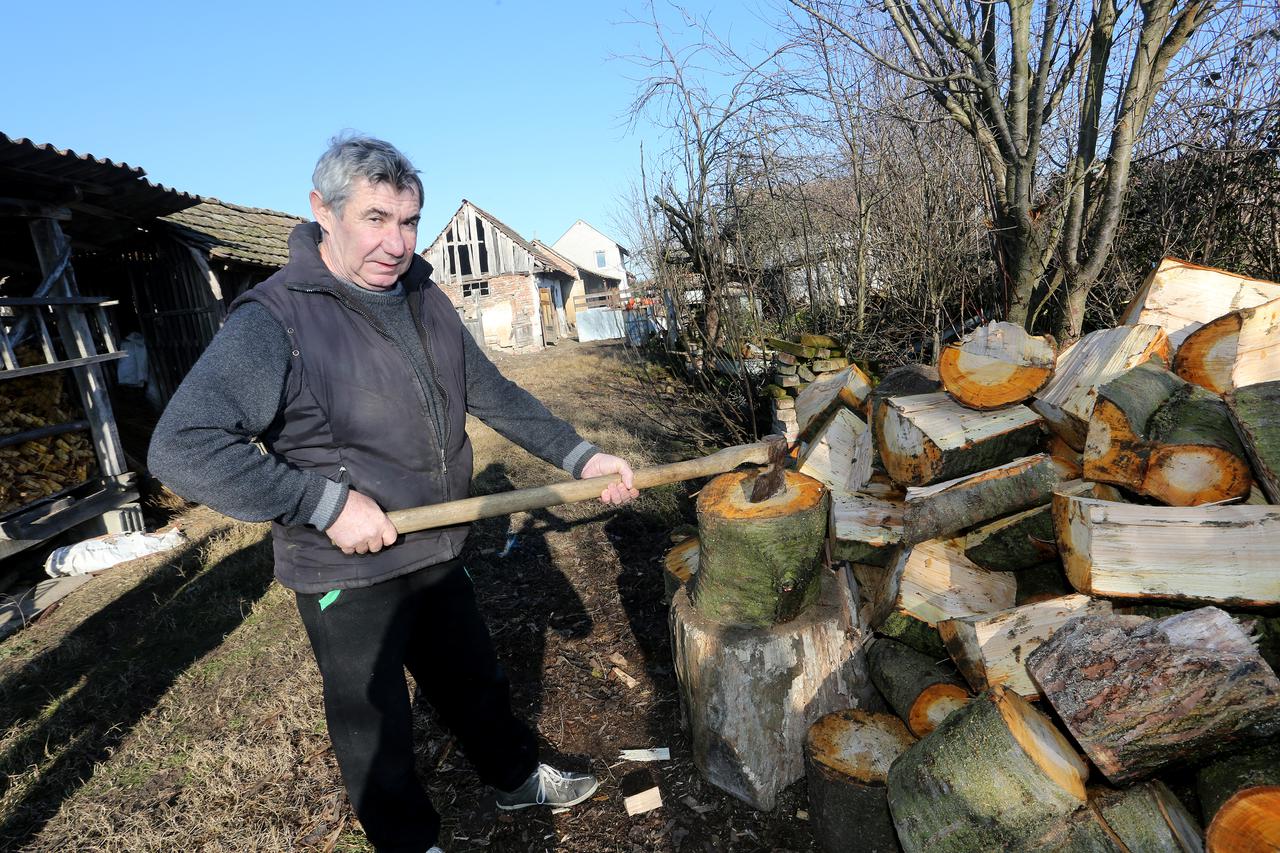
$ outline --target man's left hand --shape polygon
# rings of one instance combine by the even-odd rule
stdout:
[[[585,479],[612,474],[619,474],[622,481],[612,483],[603,490],[600,497],[601,501],[607,504],[621,505],[637,497],[640,493],[634,486],[634,475],[630,466],[623,458],[598,452],[588,460],[581,473],[581,478]]]

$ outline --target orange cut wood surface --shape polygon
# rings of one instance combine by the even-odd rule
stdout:
[[[1207,831],[1206,846],[1208,853],[1273,853],[1280,850],[1280,786],[1261,786],[1237,792],[1219,809]]]
[[[785,471],[784,488],[768,499],[754,504],[750,502],[749,497],[758,472],[753,470],[732,472],[715,477],[700,493],[697,504],[699,514],[705,513],[729,519],[760,520],[788,517],[812,508],[821,502],[827,490],[821,483],[807,476],[791,471]]]

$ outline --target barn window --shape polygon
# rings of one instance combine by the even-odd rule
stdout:
[[[462,294],[464,298],[474,296],[485,296],[489,295],[489,291],[488,280],[483,281],[464,282],[462,285]]]

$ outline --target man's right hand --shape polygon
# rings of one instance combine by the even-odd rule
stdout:
[[[347,554],[361,554],[378,552],[385,546],[390,546],[396,541],[398,533],[388,517],[374,500],[358,492],[351,490],[337,520],[325,530],[334,545]]]

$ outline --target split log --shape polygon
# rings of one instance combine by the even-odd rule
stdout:
[[[938,393],[888,399],[879,409],[875,432],[878,453],[886,470],[894,480],[905,485],[922,486],[959,477],[992,468],[1033,452],[1043,443],[1042,419],[1024,406],[1014,406],[992,412],[983,412],[963,407],[946,394]]]
[[[1240,743],[1280,734],[1280,681],[1258,654],[1247,635],[1226,612],[1211,606],[1156,620],[1135,616],[1089,616],[1069,621],[1027,658],[1027,668],[1038,687],[1086,754],[1113,784],[1123,784],[1147,777],[1168,764],[1196,762]]]
[[[816,354],[816,349],[796,343],[774,338],[767,338],[765,342],[767,346],[780,353],[788,354],[800,359],[813,359]]]
[[[1077,468],[1083,468],[1083,453],[1067,444],[1061,437],[1056,435],[1051,435],[1045,451],[1050,454]]]
[[[814,372],[820,374],[825,374],[842,370],[850,366],[849,359],[842,357],[834,357],[830,358],[816,358],[810,365]]]
[[[802,383],[811,383],[815,381],[817,377],[813,371],[807,366],[803,364],[796,365],[796,375]]]
[[[1094,600],[1084,595],[1074,594],[1055,599],[1015,607],[995,613],[961,617],[940,622],[937,627],[947,650],[958,669],[975,691],[980,692],[998,686],[1008,688],[1027,698],[1036,698],[1041,694],[1026,669],[1026,658],[1066,622],[1078,616],[1111,614],[1111,604]]]
[[[810,726],[826,713],[871,702],[874,692],[867,677],[865,651],[849,634],[835,575],[823,571],[815,585],[821,587],[820,599],[790,622],[763,628],[745,628],[717,623],[693,607],[687,588],[675,594],[670,611],[674,661],[684,715],[689,724],[694,763],[708,781],[760,810],[772,810],[778,792],[803,776],[803,742]]]
[[[1029,850],[1057,853],[1201,853],[1203,849],[1199,824],[1165,785],[1157,780],[1120,790],[1100,788],[1088,790],[1089,806],[1074,813],[1047,833],[1027,844]]]
[[[1272,502],[1280,503],[1280,298],[1242,312],[1236,359],[1232,372],[1233,389],[1225,396],[1240,434],[1244,441],[1264,492]]]
[[[854,492],[868,482],[872,472],[872,438],[870,430],[858,415],[848,409],[840,408],[832,413],[803,446],[798,461],[799,473],[812,477],[825,485],[835,494]]]
[[[1272,853],[1280,849],[1280,786],[1264,786],[1239,792],[1224,804],[1208,828],[1206,836],[1206,849],[1211,853]]]
[[[1017,584],[1016,599],[1016,606],[1037,603],[1067,595],[1073,591],[1065,575],[1061,562],[1053,560],[1020,571],[1015,575]]]
[[[802,333],[800,336],[800,345],[817,349],[837,349],[841,346],[835,339],[829,336],[813,333]]]
[[[1065,571],[1073,587],[1081,593],[1119,598],[1155,598],[1246,607],[1280,605],[1280,507],[1247,505],[1186,507],[1142,506],[1094,498],[1077,483],[1060,486],[1053,498],[1055,525]]]
[[[1098,388],[1097,400],[1090,419],[1083,455],[1083,475],[1088,480],[1111,483],[1137,490],[1141,488],[1150,450],[1144,436],[1147,423],[1163,403],[1185,384],[1158,364],[1147,362],[1123,373]]]
[[[1047,503],[1013,515],[995,520],[973,530],[965,536],[965,553],[968,558],[985,569],[996,571],[1020,571],[1057,558],[1057,549],[1051,504]]]
[[[945,659],[946,652],[936,628],[938,623],[948,618],[1000,611],[1014,605],[1016,582],[1011,574],[985,571],[964,557],[962,540],[932,540],[917,544],[901,554],[885,585],[886,616],[873,625],[877,632],[900,641],[937,660]]]
[[[1083,449],[1098,387],[1142,363],[1157,358],[1168,364],[1171,358],[1171,350],[1168,338],[1159,326],[1139,325],[1095,331],[1085,336],[1060,354],[1054,376],[1029,405],[1044,417],[1050,428],[1076,450]]]
[[[1186,381],[1198,385],[1218,394],[1224,394],[1232,388],[1231,375],[1235,362],[1239,334],[1241,326],[1241,311],[1234,311],[1204,324],[1189,335],[1178,348],[1173,363],[1173,372]]]
[[[867,376],[856,366],[852,365],[839,372],[814,381],[796,397],[796,412],[802,436],[817,426],[840,406],[861,412],[871,392],[871,383]]]
[[[900,849],[888,807],[885,783],[890,766],[915,740],[898,719],[888,714],[851,709],[828,714],[810,728],[805,745],[805,764],[809,795],[809,821],[819,848],[826,853],[844,853],[853,848],[870,853],[895,853]]]
[[[1005,322],[992,322],[975,330],[959,342],[945,346],[939,357],[938,369],[943,386],[959,403],[974,409],[991,410],[1023,402],[1042,389],[1054,373],[1056,355],[1053,339],[1047,336],[1031,336],[1021,325]]]
[[[869,425],[878,423],[878,408],[890,398],[915,396],[939,392],[943,388],[936,367],[918,364],[909,364],[892,369],[884,375],[871,393],[866,404]]]
[[[820,482],[796,472],[786,471],[784,488],[767,500],[751,504],[749,496],[758,472],[746,471],[721,474],[704,487],[697,502],[701,565],[690,588],[694,605],[707,619],[724,624],[763,626],[791,620],[818,596],[815,583],[827,531],[829,492]]]
[[[1080,471],[1046,453],[1022,458],[996,468],[932,486],[907,490],[904,517],[904,541],[908,544],[949,535],[989,520],[1045,504],[1051,500],[1055,485],[1079,476]]]
[[[867,649],[868,667],[872,682],[896,714],[905,722],[912,733],[918,737],[927,736],[953,712],[968,702],[971,696],[954,668],[945,662],[940,662],[892,639],[880,638],[871,642]]]
[[[902,539],[902,516],[904,504],[900,497],[876,497],[861,493],[832,493],[832,507],[833,557],[838,560],[879,565],[887,564]]]
[[[700,546],[697,536],[693,536],[672,547],[664,557],[664,580],[665,600],[669,603],[677,591],[684,587],[698,571]]]
[[[1264,744],[1253,745],[1247,750],[1220,758],[1200,768],[1197,773],[1196,786],[1205,820],[1212,821],[1226,802],[1241,791],[1267,786],[1280,786],[1280,740]]]
[[[1064,737],[1044,715],[1015,693],[997,688],[952,714],[937,729],[907,750],[891,767],[888,779],[889,805],[903,849],[909,853],[962,853],[1020,849],[1064,820],[1086,802],[1087,767]]]
[[[1149,275],[1125,312],[1123,323],[1130,324],[1153,324],[1164,328],[1175,349],[1201,326],[1234,310],[1255,306],[1280,296],[1280,285],[1218,269],[1167,257]]]

